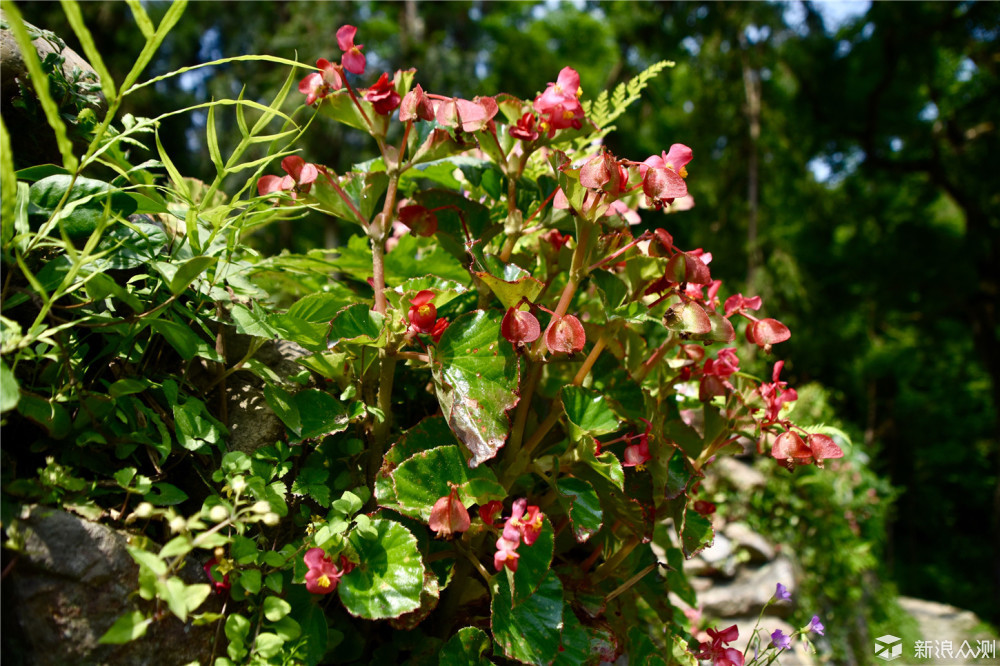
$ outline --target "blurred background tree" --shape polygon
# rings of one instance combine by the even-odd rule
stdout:
[[[1000,3],[822,3],[580,2],[572,3],[470,2],[424,3],[409,2],[285,2],[191,3],[148,74],[152,76],[226,56],[263,52],[307,62],[338,56],[334,34],[342,23],[357,24],[371,72],[414,66],[425,90],[468,97],[502,91],[530,98],[568,64],[579,71],[586,97],[628,79],[661,58],[677,61],[617,123],[621,130],[607,141],[616,154],[639,160],[681,141],[695,149],[689,181],[697,206],[676,219],[644,212],[644,227],[668,226],[682,248],[706,247],[714,253],[713,276],[726,280],[726,293],[760,293],[768,313],[789,324],[794,336],[775,353],[790,360],[783,377],[794,385],[817,382],[827,389],[833,407],[873,464],[900,492],[885,541],[874,545],[884,556],[884,571],[904,594],[956,604],[1000,622],[1000,337],[998,333],[1000,201],[996,175]],[[129,111],[143,117],[212,97],[268,98],[288,73],[282,68],[235,62],[168,79],[129,99]],[[115,27],[131,20],[124,2],[80,6],[110,70],[120,81],[140,48]],[[196,114],[165,121],[161,133],[182,173],[206,178],[213,168],[201,140],[206,118]],[[304,157],[342,169],[373,156],[370,146],[329,123],[317,122],[310,131]],[[260,246],[306,249],[330,242],[325,225],[307,217],[278,230],[262,230]],[[61,35],[76,48],[57,4],[21,3],[26,19]],[[219,116],[220,137],[234,136],[233,120]],[[149,3],[154,18],[165,6]]]

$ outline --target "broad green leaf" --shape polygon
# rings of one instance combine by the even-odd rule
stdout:
[[[491,603],[493,636],[507,657],[529,664],[549,664],[558,656],[564,622],[563,613],[564,605],[562,584],[554,572],[549,571],[534,594],[518,605],[513,604],[510,587],[506,576],[501,573],[497,578],[497,588]]]
[[[675,593],[686,603],[692,607],[697,607],[697,596],[695,591],[688,580],[683,568],[684,560],[682,552],[675,547],[670,547],[666,549],[668,569],[666,574],[668,586],[671,592]]]
[[[451,638],[441,649],[439,656],[439,666],[489,666],[493,663],[482,655],[491,648],[491,640],[484,631],[475,627],[464,627],[457,632]]]
[[[206,444],[218,444],[221,440],[220,425],[207,411],[204,403],[198,399],[189,397],[183,404],[173,404],[173,413],[178,441],[185,449],[196,451]]]
[[[126,217],[136,210],[136,202],[118,189],[103,181],[78,176],[75,180],[70,175],[52,175],[31,185],[29,200],[29,214],[33,227],[37,228],[58,213],[59,223],[70,238],[77,239],[89,236],[108,216],[108,211]],[[60,210],[59,205],[65,197],[65,206]]]
[[[551,570],[554,551],[555,535],[550,521],[546,516],[543,520],[542,528],[535,542],[529,546],[523,542],[518,549],[518,565],[517,570],[513,575],[513,583],[512,596],[514,604],[520,604],[530,597],[539,588],[546,576]]]
[[[557,666],[573,666],[592,662],[594,656],[591,650],[590,639],[587,631],[575,614],[569,604],[565,604],[563,611],[563,626],[561,634],[560,650],[553,664]],[[629,664],[632,665],[631,654]]]
[[[349,573],[343,576],[337,589],[344,606],[352,615],[372,620],[398,617],[419,607],[424,580],[424,571],[416,538],[404,527],[398,523],[380,518],[371,521],[371,526],[377,533],[377,538],[367,540],[354,530],[349,536],[349,542],[359,557],[359,564]]]
[[[144,495],[144,500],[149,502],[155,506],[170,506],[178,504],[188,499],[188,495],[183,491],[171,484],[163,482],[158,482],[153,484],[151,491]]]
[[[403,283],[408,279],[427,276],[429,267],[431,267],[431,275],[468,285],[471,279],[468,271],[462,263],[439,246],[428,239],[417,237],[411,234],[406,234],[400,238],[396,247],[385,256],[385,276],[387,284],[394,287]],[[368,267],[370,272],[371,259],[368,255]]]
[[[493,471],[486,467],[469,468],[458,446],[448,445],[415,454],[396,467],[391,474],[400,511],[406,515],[428,521],[433,504],[440,498],[450,493],[450,484],[457,486],[459,497],[466,507],[476,504],[482,505],[491,500],[503,500],[506,496],[506,491],[498,482]]]
[[[223,361],[218,352],[189,327],[171,320],[159,318],[152,320],[149,324],[150,328],[164,337],[171,346],[186,360],[190,360],[196,356],[219,362]]]
[[[383,337],[385,316],[374,311],[366,304],[360,303],[343,308],[332,320],[329,335],[331,344],[336,341],[342,341],[360,344],[369,344]],[[383,340],[376,347],[385,344]]]
[[[298,434],[300,439],[305,439],[319,437],[345,430],[348,424],[344,405],[332,396],[318,389],[307,389],[291,395],[291,403],[295,405],[301,420],[301,430]]]
[[[150,552],[134,546],[126,546],[127,550],[132,558],[140,565],[146,567],[151,571],[158,576],[164,576],[167,572],[167,565],[159,556]]]
[[[217,262],[218,258],[214,256],[197,256],[188,260],[182,265],[177,270],[170,281],[169,287],[172,294],[178,295],[184,292],[187,287],[200,275]]]
[[[118,398],[123,396],[142,392],[150,387],[150,381],[146,379],[124,378],[114,382],[108,389],[108,393],[114,398]]]
[[[592,486],[585,481],[572,477],[560,477],[556,483],[559,494],[559,502],[569,516],[572,522],[574,536],[578,542],[585,542],[600,529],[603,523],[603,515],[598,495]]]
[[[359,299],[345,287],[336,284],[330,292],[324,292],[307,295],[294,303],[286,312],[289,316],[313,323],[327,323],[334,318],[341,309],[350,304],[355,302]]]
[[[69,414],[61,404],[47,400],[39,396],[25,393],[21,394],[16,406],[18,412],[43,428],[53,439],[63,439],[69,434],[72,426]]]
[[[97,247],[102,253],[106,253],[99,261],[99,265],[110,269],[121,270],[132,269],[155,260],[164,246],[169,242],[166,232],[158,225],[137,220],[137,221],[114,225],[105,231]]]
[[[14,374],[8,367],[4,361],[0,360],[0,412],[5,412],[15,408],[19,402],[20,396],[20,389]]]
[[[245,591],[251,594],[256,594],[261,590],[262,577],[261,570],[252,568],[240,571],[239,581]]]
[[[611,452],[604,452],[598,456],[593,455],[596,448],[596,441],[589,439],[584,439],[578,446],[581,463],[592,471],[612,484],[621,492],[624,488],[624,471],[618,458]]]
[[[401,439],[391,447],[384,457],[384,462],[393,467],[397,466],[412,455],[438,446],[457,442],[445,419],[440,416],[432,416],[424,419],[406,431]],[[375,495],[379,505],[388,508],[398,508],[392,476],[388,473],[384,474],[380,471],[376,477],[375,488]]]
[[[567,385],[562,388],[561,394],[563,406],[571,425],[571,434],[574,440],[580,439],[584,434],[597,436],[617,431],[620,427],[620,422],[610,407],[606,398],[598,391],[577,386]]]
[[[286,391],[270,383],[265,383],[263,390],[266,402],[291,432],[300,432],[302,427],[301,417],[298,408],[291,395]]]
[[[296,343],[314,352],[322,352],[327,350],[327,333],[329,326],[327,322],[312,322],[285,314],[273,314],[268,317],[268,325],[277,331],[282,338]]]
[[[234,304],[231,310],[231,314],[237,333],[271,339],[278,335],[278,331],[269,324],[267,314],[262,307],[258,307],[253,310],[241,304]]]
[[[268,632],[263,632],[258,634],[255,640],[255,654],[267,659],[278,655],[285,643],[285,639],[274,633]]]
[[[506,412],[518,404],[518,372],[516,355],[512,346],[504,340],[500,332],[501,313],[489,311],[477,311],[458,316],[443,334],[437,346],[432,349],[433,373],[438,400],[452,430],[472,454],[469,464],[473,467],[494,457],[509,435],[510,422]]]
[[[153,619],[144,616],[142,612],[137,610],[126,614],[118,619],[98,640],[98,644],[124,644],[144,636]]]
[[[262,606],[264,615],[270,622],[276,622],[290,613],[291,609],[291,605],[283,599],[273,596],[269,596],[265,598]]]

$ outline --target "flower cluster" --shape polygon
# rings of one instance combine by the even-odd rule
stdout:
[[[693,654],[697,659],[711,659],[714,666],[744,666],[744,655],[734,648],[727,646],[739,638],[739,632],[736,624],[719,631],[708,629],[707,631],[712,640],[700,643],[700,652]]]
[[[519,556],[517,550],[522,541],[525,545],[530,546],[536,541],[542,529],[544,516],[540,511],[538,506],[528,505],[526,498],[519,498],[513,503],[511,516],[506,520],[500,537],[496,543],[497,551],[494,556],[494,565],[497,571],[501,571],[505,567],[513,571],[517,571]]]

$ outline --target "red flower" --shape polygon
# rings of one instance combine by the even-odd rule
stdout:
[[[724,308],[725,315],[727,318],[736,313],[745,314],[745,310],[759,310],[762,305],[762,300],[760,296],[755,296],[751,298],[746,298],[740,293],[731,296],[725,301]]]
[[[338,66],[322,58],[317,61],[317,67],[322,71],[309,74],[300,81],[298,88],[300,92],[306,95],[306,104],[311,105],[318,99],[323,98],[332,92],[343,87],[343,77]]]
[[[479,514],[484,523],[491,526],[494,526],[496,519],[496,515],[503,507],[503,503],[497,500],[492,500],[479,508]]]
[[[776,438],[772,447],[771,454],[776,460],[787,461],[786,463],[791,469],[795,464],[806,465],[815,462],[818,467],[822,467],[822,461],[826,459],[843,457],[843,452],[831,437],[820,434],[808,434],[805,441],[797,434],[791,431],[786,431]]]
[[[289,155],[282,160],[281,165],[288,175],[282,177],[267,175],[260,178],[257,184],[258,194],[262,196],[281,191],[287,191],[291,193],[292,199],[296,198],[296,193],[308,193],[318,176],[318,169],[315,164],[307,163],[300,157],[296,155]]]
[[[429,290],[422,290],[410,301],[411,305],[408,311],[407,316],[411,329],[419,333],[432,333],[437,321],[437,311],[433,301],[435,295],[433,291]]]
[[[540,335],[540,326],[536,317],[528,311],[520,311],[513,307],[508,309],[501,323],[501,332],[504,338],[513,344],[534,342]]]
[[[779,419],[780,410],[785,403],[795,401],[798,393],[793,389],[787,387],[787,382],[780,382],[778,378],[783,367],[784,361],[778,361],[775,365],[772,372],[772,382],[762,384],[758,389],[758,393],[764,401],[766,406],[766,414],[764,420],[765,425],[776,423]]]
[[[738,639],[738,628],[735,624],[719,632],[708,628],[708,634],[712,638],[712,642],[704,642],[700,644],[701,651],[693,655],[699,659],[711,659],[714,666],[744,666],[744,657],[737,649],[725,647],[726,645]]]
[[[628,173],[622,164],[609,152],[605,150],[600,154],[588,161],[582,168],[580,174],[580,184],[587,188],[599,190],[615,195],[621,194],[627,189],[628,181]]]
[[[338,29],[336,36],[339,48],[343,51],[342,62],[344,69],[355,74],[363,74],[366,66],[366,61],[365,56],[360,52],[364,45],[355,45],[354,40],[357,30],[356,26],[348,25],[344,25]]]
[[[651,455],[649,449],[649,436],[652,426],[650,422],[643,419],[647,426],[644,432],[640,435],[629,436],[628,440],[638,439],[640,443],[627,446],[624,452],[624,461],[621,466],[635,467],[638,471],[644,469],[645,463],[651,459]]]
[[[538,139],[540,135],[535,128],[537,120],[536,116],[530,112],[526,112],[518,121],[516,125],[509,127],[508,132],[512,137],[520,139],[524,141],[533,141]]]
[[[557,229],[552,229],[542,235],[543,239],[557,252],[574,237],[570,234],[563,234]]]
[[[729,377],[739,370],[739,361],[734,348],[726,348],[719,351],[717,359],[709,359],[705,363],[699,389],[699,399],[703,401],[709,400],[713,397],[725,395],[727,389],[731,390],[735,389],[729,381]]]
[[[572,127],[578,130],[582,125],[582,120],[585,116],[578,98],[581,94],[579,74],[570,67],[566,67],[561,70],[555,83],[549,83],[547,89],[535,99],[533,107],[544,119],[540,128],[547,132],[550,137],[558,130]]]
[[[383,72],[377,82],[365,92],[364,99],[372,103],[375,111],[381,115],[388,115],[400,105],[401,101],[400,95],[396,91],[393,82],[388,79],[387,73]]]
[[[202,567],[210,580],[210,584],[216,594],[222,594],[229,590],[231,586],[229,582],[228,574],[220,575],[218,571],[219,560],[215,557],[213,557]]]
[[[441,337],[450,324],[445,318],[439,318],[435,323],[433,328],[430,333],[434,343],[438,343]]]
[[[471,523],[468,511],[458,496],[456,488],[452,487],[448,496],[442,497],[436,501],[431,510],[429,521],[429,528],[436,532],[438,536],[447,537],[456,532],[463,532],[469,529]]]
[[[558,318],[553,318],[545,332],[545,341],[548,349],[555,353],[562,352],[570,354],[581,351],[585,345],[586,336],[582,325],[574,315],[566,315]]]
[[[341,577],[345,572],[336,565],[330,557],[326,555],[324,550],[320,548],[312,548],[305,553],[304,562],[308,568],[305,578],[306,589],[313,594],[329,594],[335,590]]]

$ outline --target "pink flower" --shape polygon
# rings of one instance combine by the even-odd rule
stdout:
[[[333,91],[338,90],[343,87],[343,78],[339,67],[325,59],[320,58],[316,63],[321,72],[314,72],[309,74],[300,81],[298,88],[300,92],[306,95],[306,104],[311,105],[318,99],[322,99]]]
[[[687,175],[686,164],[691,161],[693,154],[690,148],[682,144],[673,144],[668,152],[664,152],[659,156],[652,156],[646,159],[640,166],[643,190],[647,197],[648,203],[658,209],[673,202],[674,199],[687,196],[688,192],[684,179]]]
[[[364,99],[372,103],[375,111],[381,115],[389,115],[401,104],[401,97],[395,89],[393,82],[388,79],[387,73],[383,72],[377,82],[365,92]]]
[[[469,529],[471,522],[469,513],[457,495],[457,489],[453,487],[448,496],[442,497],[436,501],[431,510],[429,521],[429,526],[438,536],[447,537],[456,532],[463,532]]]
[[[501,571],[505,566],[513,572],[516,572],[518,566],[519,556],[517,549],[520,544],[520,540],[509,540],[502,536],[496,542],[497,551],[494,556],[494,565],[497,572]]]
[[[426,95],[421,86],[418,84],[403,97],[400,108],[399,120],[403,122],[417,120],[425,120],[430,121],[434,120],[435,116],[434,108],[431,99]]]
[[[348,25],[344,25],[338,29],[336,36],[339,48],[344,52],[342,58],[342,66],[348,71],[359,75],[364,73],[366,65],[366,61],[365,56],[360,52],[364,45],[355,45],[354,40],[357,30],[356,26]]]
[[[258,194],[263,196],[281,191],[287,191],[291,193],[292,199],[296,198],[296,193],[308,193],[318,176],[319,170],[315,164],[307,163],[300,157],[296,155],[291,155],[284,158],[281,163],[282,168],[286,171],[287,175],[283,177],[268,175],[261,177],[257,184]]]
[[[739,293],[731,296],[725,301],[724,308],[725,315],[727,318],[737,313],[743,314],[747,310],[759,310],[762,305],[762,300],[760,296],[756,296],[748,298]]]
[[[579,74],[570,67],[566,67],[561,70],[555,83],[549,83],[547,89],[535,99],[533,107],[544,119],[540,127],[544,131],[551,137],[556,130],[570,128],[579,129],[582,125],[582,120],[585,116],[578,98],[581,94]]]
[[[636,467],[637,471],[644,469],[645,463],[651,459],[649,447],[649,436],[652,426],[650,422],[643,419],[647,426],[644,432],[640,435],[634,435],[629,439],[638,439],[640,443],[627,446],[624,452],[624,461],[621,466]]]
[[[772,372],[772,382],[762,384],[758,389],[758,393],[764,401],[766,406],[766,413],[763,422],[767,425],[778,422],[781,408],[786,403],[795,401],[798,393],[793,389],[787,387],[787,383],[778,379],[785,361],[778,361],[775,365]]]
[[[329,594],[335,590],[341,577],[345,572],[339,568],[330,557],[326,555],[324,550],[320,548],[312,548],[307,551],[304,557],[304,562],[308,568],[305,578],[306,589],[312,594]]]
[[[479,509],[479,514],[484,523],[491,526],[494,526],[496,521],[496,515],[503,509],[503,503],[497,500],[492,500],[483,505]]]

